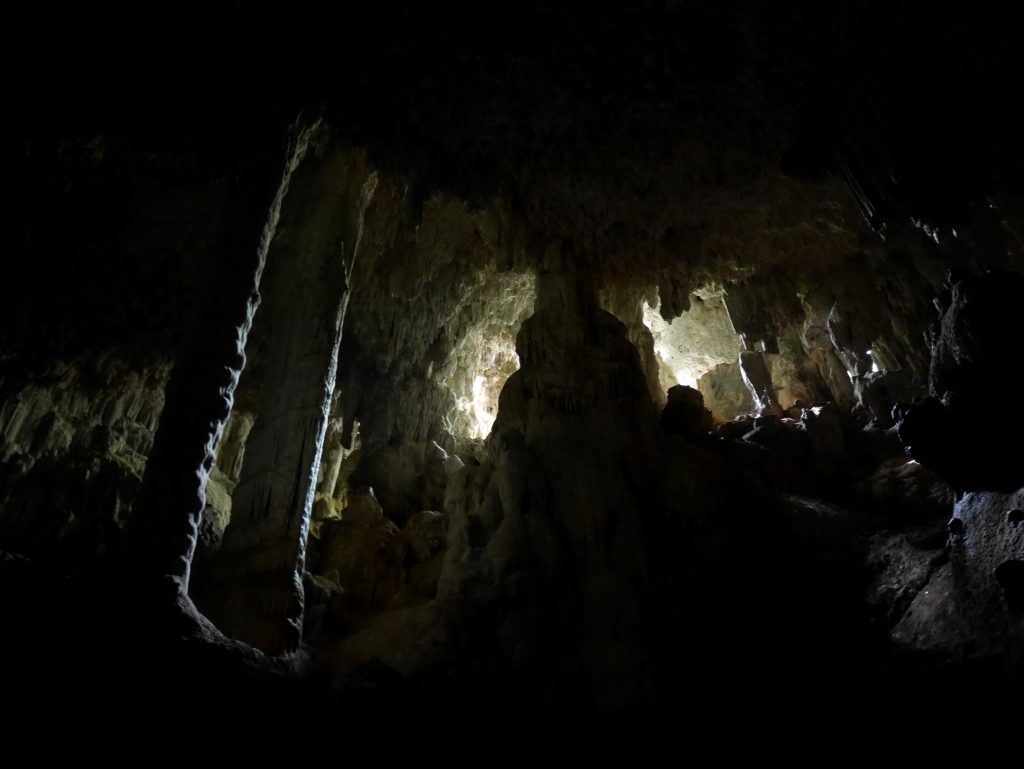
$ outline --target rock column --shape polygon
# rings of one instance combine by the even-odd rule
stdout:
[[[132,563],[138,576],[134,584],[144,590],[153,587],[165,591],[170,602],[187,602],[192,557],[195,550],[197,529],[205,504],[206,483],[214,460],[216,447],[232,407],[234,391],[245,360],[244,349],[258,304],[260,283],[270,243],[276,232],[280,210],[294,170],[306,154],[312,128],[297,129],[283,163],[280,156],[238,162],[239,170],[231,184],[226,205],[223,246],[211,269],[208,296],[198,298],[199,310],[193,317],[166,390],[165,404],[135,506],[130,533]]]
[[[359,247],[364,215],[376,186],[376,175],[368,171],[364,155],[329,145],[315,156],[311,151],[295,173],[291,191],[283,207],[280,232],[271,249],[267,286],[268,310],[260,319],[266,341],[265,374],[257,419],[248,440],[242,470],[232,503],[232,518],[214,568],[213,584],[202,606],[225,633],[274,654],[294,650],[301,641],[305,555],[311,513],[334,390],[343,320],[349,299],[351,272]]]

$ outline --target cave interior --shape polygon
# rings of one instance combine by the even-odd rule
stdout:
[[[4,254],[0,275],[0,646],[6,689],[33,714],[56,700],[85,719],[100,691],[133,708],[185,708],[219,722],[243,714],[400,724],[439,718],[654,718],[752,703],[896,703],[930,712],[959,698],[1018,698],[1024,681],[1024,411],[1010,396],[1024,379],[1016,302],[1024,293],[1024,139],[1016,106],[1022,55],[1009,11],[938,8],[927,2],[771,3],[649,0],[606,10],[581,3],[376,3],[329,12],[315,4],[185,3],[115,13],[82,6],[18,10],[19,39],[5,49]]]

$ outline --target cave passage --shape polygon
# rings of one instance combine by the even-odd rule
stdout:
[[[270,13],[239,3],[125,37],[83,13],[18,28],[76,56],[58,83],[41,70],[9,96],[11,141],[0,142],[9,198],[2,208],[9,255],[0,267],[0,618],[0,665],[11,702],[113,722],[94,694],[104,692],[131,719],[170,711],[161,729],[191,724],[240,742],[256,722],[293,739],[383,723],[394,732],[439,723],[428,746],[538,720],[682,725],[694,706],[711,719],[745,710],[805,723],[779,704],[780,693],[829,716],[841,705],[891,725],[884,708],[956,714],[1024,687],[1024,414],[1012,407],[1024,361],[1013,349],[1024,285],[1024,159],[1009,105],[1022,55],[1007,18],[907,5],[626,4],[610,10],[527,4],[471,12],[466,3],[397,10],[388,3],[348,9],[343,27],[317,9]]]

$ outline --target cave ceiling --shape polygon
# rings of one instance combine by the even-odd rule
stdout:
[[[753,266],[833,259],[864,246],[873,229],[901,227],[910,217],[947,231],[971,218],[970,206],[990,195],[1010,192],[1017,167],[1005,160],[1016,135],[1005,90],[1020,56],[995,33],[1008,19],[979,10],[940,11],[925,3],[851,3],[642,2],[601,10],[586,4],[368,4],[330,11],[303,2],[275,8],[244,3],[175,5],[115,18],[111,12],[70,8],[56,18],[41,11],[22,11],[20,42],[3,53],[17,112],[13,164],[52,161],[54,175],[83,173],[79,166],[102,162],[108,174],[178,181],[225,174],[235,164],[265,150],[299,109],[326,114],[337,130],[370,151],[375,163],[407,179],[416,199],[444,190],[480,207],[500,197],[532,244],[560,240],[579,258],[613,273],[683,261],[695,278],[729,278]]]

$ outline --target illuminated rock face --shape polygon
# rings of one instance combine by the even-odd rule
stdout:
[[[248,435],[238,482],[233,494],[231,516],[202,606],[225,633],[274,654],[296,649],[301,641],[305,555],[314,498],[333,397],[339,348],[354,262],[359,259],[364,217],[378,183],[360,153],[347,152],[335,146],[323,146],[308,154],[293,174],[289,194],[282,211],[279,233],[269,252],[270,265],[261,290],[270,298],[260,321],[269,325],[258,416]]]
[[[733,328],[719,292],[705,291],[690,296],[690,309],[670,321],[664,320],[654,307],[644,306],[644,321],[653,332],[663,388],[667,391],[674,384],[697,387],[698,380],[718,365],[735,362],[742,347]]]
[[[378,567],[398,579],[393,589],[358,587],[363,568],[376,573],[371,549],[339,549],[338,536],[357,536],[360,527],[348,521],[367,497],[383,505],[380,536],[420,520],[425,512],[441,508],[445,494],[447,450],[478,453],[496,415],[499,389],[519,365],[513,342],[523,318],[533,310],[535,278],[530,270],[500,270],[496,211],[470,212],[462,202],[438,197],[424,207],[421,219],[411,220],[397,188],[368,169],[360,152],[331,149],[300,167],[264,280],[262,313],[254,328],[251,366],[242,379],[226,442],[213,471],[213,503],[207,510],[199,581],[194,592],[198,604],[229,634],[273,651],[294,647],[299,633],[304,524],[312,528],[310,567],[322,575],[313,587],[321,599],[327,587],[374,599],[320,603],[362,612],[395,595],[405,570],[401,554]],[[325,390],[332,338],[322,319],[331,300],[346,308],[337,385]],[[339,584],[325,553],[342,551],[369,559],[341,569]],[[358,233],[359,252],[348,274],[342,271],[353,232]],[[319,466],[313,456],[321,414],[327,414]],[[373,180],[372,195],[360,198],[358,179]],[[281,472],[290,451],[295,472]],[[331,286],[349,287],[349,293],[331,293]],[[260,592],[246,587],[256,580],[265,586]],[[363,211],[346,219],[343,211]]]
[[[140,369],[111,354],[93,359],[55,362],[29,380],[3,378],[3,404],[0,408],[1,460],[7,469],[0,494],[0,539],[26,556],[44,553],[58,545],[74,559],[95,557],[96,553],[118,548],[121,527],[129,519],[164,404],[164,392],[171,367],[170,362],[154,362]]]
[[[716,366],[698,379],[698,388],[708,409],[712,412],[715,419],[721,422],[727,422],[741,415],[752,413],[754,409],[754,403],[749,389],[743,380],[738,363],[723,363]]]

